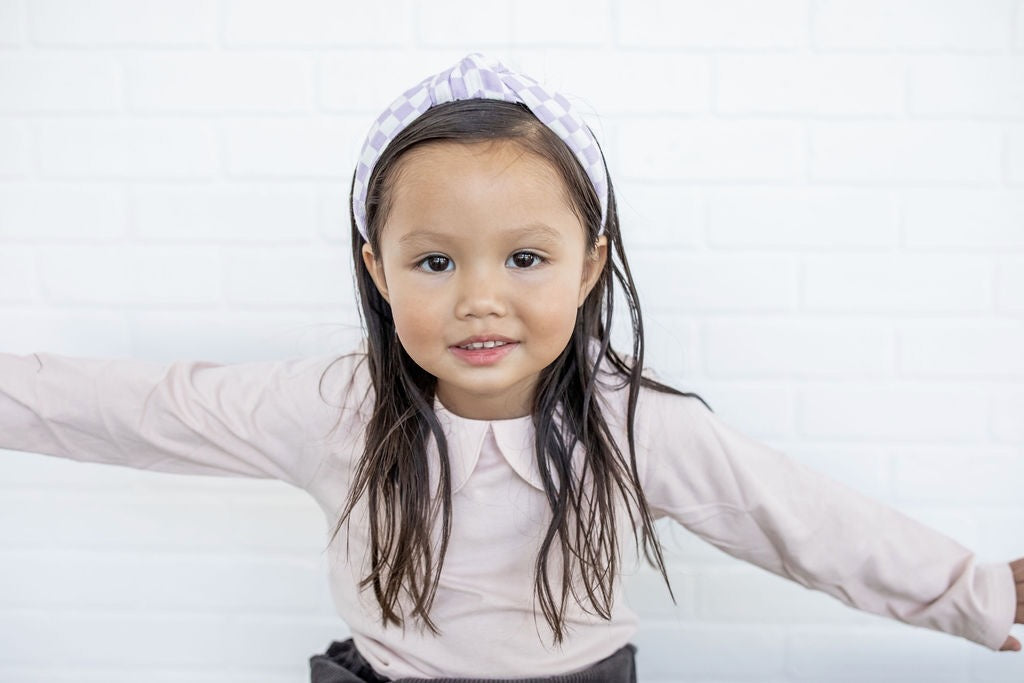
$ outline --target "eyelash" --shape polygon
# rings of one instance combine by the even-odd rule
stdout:
[[[430,254],[416,263],[416,269],[426,273],[438,274],[448,272],[447,269],[439,271],[421,268],[422,264],[434,258],[442,258],[446,259],[448,263],[451,263],[451,259],[441,254]],[[510,258],[514,257],[521,254],[527,254],[535,258],[534,265],[526,268],[516,268],[522,270],[528,270],[533,269],[545,263],[549,260],[533,252],[525,250],[516,252]]]

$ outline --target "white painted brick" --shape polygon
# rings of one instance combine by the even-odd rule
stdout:
[[[38,257],[43,289],[48,300],[71,304],[142,304],[149,305],[172,304],[214,305],[222,300],[221,286],[222,268],[217,248],[163,247],[156,248],[127,245],[106,246],[72,246],[39,248]]]
[[[1017,126],[1009,129],[1007,133],[1007,180],[1017,185],[1024,185],[1024,126]]]
[[[1019,501],[1020,482],[1024,480],[1024,461],[1013,452],[982,446],[973,446],[968,449],[937,448],[921,453],[901,453],[894,458],[893,480],[896,493],[901,501],[914,504],[950,505],[951,502],[961,506],[1012,505]]]
[[[711,108],[711,60],[707,56],[673,52],[613,51],[594,49],[554,49],[524,53],[510,68],[522,71],[565,96],[583,113],[595,114],[599,119],[616,114],[648,114],[655,111],[665,115],[675,113],[708,112]]]
[[[697,617],[703,622],[724,622],[774,624],[796,622],[839,623],[869,626],[876,623],[876,619],[859,611],[852,609],[826,593],[807,588],[796,582],[749,564],[743,563],[734,568],[725,569],[719,568],[701,569],[696,572]]]
[[[811,140],[811,175],[814,179],[857,181],[875,184],[909,181],[933,182],[992,183],[999,180],[1001,172],[1001,129],[999,125],[974,122],[899,121],[895,122],[813,122],[809,124]]]
[[[317,624],[323,617],[299,615],[295,616],[251,615],[241,618],[218,614],[133,612],[123,613],[68,612],[15,612],[4,617],[6,665],[44,661],[53,666],[83,668],[111,668],[146,667],[185,670],[224,668],[247,670],[281,670],[298,661],[303,663],[308,677],[309,643],[320,642],[324,629]]]
[[[126,204],[119,188],[100,185],[93,186],[78,184],[48,183],[43,184],[11,183],[0,185],[0,240],[46,240],[58,238],[91,241],[108,240],[126,235],[128,221]]]
[[[349,190],[339,182],[327,186],[320,190],[317,200],[318,212],[318,235],[329,243],[339,245],[350,250],[352,237],[351,208],[349,200]]]
[[[1024,415],[1024,387],[1017,386],[1017,390],[999,394],[992,398],[992,434],[998,438],[1007,441],[1019,441],[1024,440],[1024,422],[1020,416]]]
[[[698,0],[642,0],[618,3],[618,45],[643,48],[666,47],[688,48],[697,47],[783,48],[806,45],[809,4],[795,0],[778,0],[768,3],[751,0],[726,0],[708,4]]]
[[[121,69],[115,60],[106,56],[54,54],[0,54],[0,112],[68,111],[114,111],[120,107],[121,93]]]
[[[732,114],[795,113],[819,115],[892,115],[902,113],[904,106],[903,63],[901,59],[889,56],[772,55],[720,55],[716,57],[716,111]]]
[[[637,248],[630,256],[632,271],[639,294],[647,309],[654,311],[692,312],[699,311],[757,311],[786,310],[791,308],[796,298],[796,264],[790,259],[757,255],[737,255],[728,257],[717,255],[692,255],[665,250],[655,251]]]
[[[32,134],[30,128],[24,123],[16,121],[0,121],[0,177],[16,177],[28,175],[32,169]]]
[[[990,508],[978,514],[982,521],[979,525],[979,547],[985,549],[983,557],[990,561],[1000,561],[1019,556],[1019,536],[1016,532],[1024,521],[1024,513],[1018,508]]]
[[[276,359],[336,351],[340,352],[350,346],[339,340],[333,344],[326,330],[317,329],[309,315],[286,310],[250,313],[236,311],[220,312],[147,312],[134,316],[135,326],[134,337],[137,355],[168,361],[180,358],[201,358],[233,363]]]
[[[284,502],[232,499],[217,491],[205,493],[197,490],[187,495],[172,491],[163,494],[156,490],[143,490],[133,497],[122,493],[54,491],[42,493],[10,492],[0,499],[0,522],[6,549],[73,549],[203,552],[219,554],[242,553],[303,553],[309,556],[320,553],[325,547],[325,521],[322,513],[307,495],[281,482],[274,483],[288,491],[291,501]],[[74,463],[78,467],[117,467],[92,463]],[[153,476],[173,476],[152,472]]]
[[[410,0],[387,0],[369,3],[340,3],[329,0],[227,0],[224,9],[224,26],[223,33],[226,44],[234,46],[255,45],[372,45],[376,47],[387,45],[401,46],[410,44],[413,39],[413,6]]]
[[[453,64],[464,55],[459,50],[427,51],[410,55],[407,50],[367,49],[353,48],[338,52],[322,54],[318,57],[317,80],[320,105],[327,110],[349,112],[364,112],[368,115],[358,118],[363,121],[363,136],[375,118],[401,94],[431,73],[436,73]],[[410,68],[410,64],[419,64],[418,68]],[[372,70],[364,67],[368,64],[373,64]]]
[[[308,332],[308,339],[304,336],[299,347],[301,353],[306,354],[326,353],[352,349],[359,345],[366,336],[358,312],[358,303],[354,300],[342,307],[333,307],[310,311],[307,316],[310,322],[308,327],[303,329],[303,333]]]
[[[444,11],[439,11],[435,5],[414,3],[417,42],[427,46],[448,45],[464,45],[467,52],[477,51],[477,46],[507,45],[513,43],[513,0],[492,0],[487,3],[481,3],[476,0],[446,0]]]
[[[1021,678],[1021,664],[1018,658],[1004,655],[1009,653],[998,652],[994,653],[982,648],[971,647],[967,654],[970,670],[973,674],[972,683],[1014,683]],[[1020,624],[1014,624],[1011,633],[1019,642],[1024,636]],[[1017,557],[1019,553],[1019,543],[1015,554],[1008,554],[1005,558]]]
[[[705,323],[706,367],[709,374],[721,378],[743,379],[768,376],[797,378],[840,377],[871,377],[891,374],[895,365],[893,335],[888,325],[840,320],[740,320],[712,320]]]
[[[897,202],[892,192],[869,189],[797,186],[793,187],[757,187],[709,188],[705,190],[708,206],[708,243],[716,247],[762,248],[775,249],[790,247],[839,249],[865,247],[891,247],[899,243]]]
[[[1014,45],[1017,51],[1024,51],[1024,5],[1018,0],[1015,14],[1014,31],[1015,36]]]
[[[1008,41],[1014,0],[949,0],[939,3],[928,0],[821,0],[816,2],[812,16],[813,44],[821,48],[917,49],[972,50],[994,52],[1002,52]]]
[[[689,378],[696,374],[698,362],[696,347],[696,326],[692,318],[686,316],[648,311],[643,300],[641,303],[644,320],[645,350],[644,364],[655,371],[664,381],[671,383],[672,375]],[[632,334],[622,343],[621,348],[631,348],[632,344]]]
[[[56,549],[0,552],[0,556],[9,568],[3,573],[21,587],[17,594],[6,596],[5,607],[54,610],[67,609],[94,610],[143,610],[154,612],[188,611],[237,613],[272,612],[279,614],[320,614],[328,618],[332,613],[320,562],[314,557],[295,556],[262,558],[233,555],[191,555],[187,554],[74,551]],[[73,581],[67,581],[66,567],[75,566]],[[122,580],[110,583],[109,576],[121,576]]]
[[[166,120],[127,120],[57,121],[42,122],[39,129],[39,162],[44,175],[61,178],[70,177],[193,178],[211,176],[218,168],[216,135],[207,123]]]
[[[670,119],[661,117],[652,119],[624,119],[619,126],[619,177],[665,180],[719,180],[742,181],[765,180],[790,180],[802,172],[804,151],[804,137],[798,124],[784,121],[731,121]]]
[[[83,4],[74,0],[31,0],[28,4],[32,37],[42,44],[153,45],[189,45],[210,43],[214,39],[217,19],[217,4],[204,0],[151,0],[141,3],[130,0],[96,0]]]
[[[967,681],[967,648],[979,647],[965,640],[923,628],[909,627],[891,618],[877,626],[866,628],[836,627],[801,627],[796,629],[787,641],[787,668],[795,680],[832,681],[866,680],[881,681]]]
[[[287,177],[344,179],[349,182],[355,166],[356,153],[348,154],[343,152],[360,146],[370,125],[361,118],[344,120],[296,119],[280,120],[268,119],[231,121],[224,126],[228,170],[232,176],[249,177]]]
[[[537,44],[570,45],[604,45],[610,40],[611,0],[568,0],[558,3],[552,3],[546,0],[517,0],[512,3],[512,36],[516,47]]]
[[[25,34],[24,23],[24,11],[20,0],[0,0],[0,45],[17,45],[23,43]]]
[[[43,351],[91,357],[130,355],[132,350],[129,326],[124,314],[105,311],[91,311],[84,309],[23,309],[0,311],[4,323],[0,327],[0,347],[6,352],[25,354],[38,351]]]
[[[128,63],[128,101],[134,110],[163,112],[170,111],[200,112],[269,111],[291,112],[311,110],[313,101],[313,61],[311,57],[299,54],[265,55],[257,54],[190,53],[136,56]]]
[[[32,301],[38,297],[38,289],[34,251],[32,247],[8,245],[3,245],[0,249],[0,303],[18,303]]]
[[[859,255],[809,255],[804,258],[802,294],[805,308],[820,311],[910,312],[914,313],[988,311],[991,307],[994,275],[991,262],[986,256],[952,255],[871,254]]]
[[[225,287],[227,300],[234,305],[245,304],[264,306],[288,304],[297,307],[349,304],[355,297],[352,288],[350,268],[345,264],[351,260],[350,252],[340,249],[320,249],[268,247],[263,249],[235,249],[225,254]]]
[[[734,679],[749,680],[753,677],[780,676],[784,671],[784,633],[781,627],[690,624],[682,625],[653,623],[649,621],[641,624],[634,640],[638,647],[637,666],[638,680],[662,677],[675,681],[704,680],[714,681]]]
[[[979,249],[1018,249],[1024,247],[1024,193],[1015,190],[958,188],[930,189],[909,189],[904,192],[904,220],[907,246],[928,248],[939,247]]]
[[[626,180],[615,185],[616,205],[621,231],[628,256],[634,247],[670,247],[676,249],[694,248],[703,241],[704,221],[702,212],[701,191],[684,184],[651,184]]]
[[[875,439],[901,440],[916,439],[930,441],[968,439],[979,440],[987,437],[988,429],[987,401],[983,392],[972,387],[955,386],[948,382],[932,385],[902,384],[884,385],[848,382],[850,383],[812,385],[801,388],[800,423],[802,433],[809,436],[847,439],[854,442]]]
[[[996,295],[996,308],[1000,311],[1024,312],[1024,258],[1016,257],[1005,257],[999,261],[999,266],[997,274]]]
[[[91,672],[72,666],[67,669],[41,668],[0,667],[0,678],[26,683],[134,683],[139,680],[145,680],[150,683],[291,683],[308,674],[308,666],[290,661],[292,672],[285,669],[277,673],[259,672],[238,672],[239,666],[234,666],[232,672],[203,673],[172,668],[162,670],[143,664],[137,668],[123,667],[115,671],[101,669]],[[324,627],[325,634],[322,640],[326,643],[337,636]],[[48,661],[44,654],[41,661]]]
[[[796,423],[797,393],[790,387],[790,383],[764,381],[743,383],[725,382],[718,386],[707,380],[702,380],[697,388],[698,393],[707,401],[716,414],[735,429],[755,439],[759,439],[781,450],[781,444],[777,442],[783,438],[791,438],[797,435]]]
[[[908,80],[908,98],[910,113],[917,115],[938,115],[951,116],[966,115],[982,117],[1001,116],[1024,117],[1024,57],[958,56],[913,57],[910,61]]]
[[[987,378],[995,380],[1013,378],[1024,379],[1024,354],[1019,353],[1024,346],[1024,321],[1012,320],[981,320],[970,319],[959,322],[917,322],[905,324],[898,332],[899,337],[901,374],[925,378],[936,377]]]
[[[191,185],[187,186],[148,186],[135,189],[132,194],[133,216],[138,234],[149,239],[196,242],[232,242],[243,243],[266,242],[297,243],[307,242],[313,237],[316,221],[314,194],[305,188],[274,185],[211,186]]]

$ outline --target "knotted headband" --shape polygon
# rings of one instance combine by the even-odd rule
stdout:
[[[494,99],[525,104],[538,119],[556,133],[567,145],[580,163],[593,185],[601,204],[601,224],[599,234],[604,232],[607,210],[607,177],[601,153],[594,135],[566,98],[560,94],[546,89],[530,77],[512,72],[498,60],[489,58],[480,53],[471,53],[453,66],[427,78],[401,95],[375,121],[368,132],[357,165],[353,188],[353,211],[357,228],[364,239],[368,240],[366,221],[366,194],[371,172],[388,144],[403,129],[434,105],[457,100],[480,99]]]

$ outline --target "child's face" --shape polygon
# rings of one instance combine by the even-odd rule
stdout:
[[[571,338],[578,310],[600,275],[607,255],[606,239],[602,234],[592,258],[586,254],[584,228],[567,203],[563,181],[548,162],[503,139],[492,143],[429,143],[406,153],[397,176],[391,213],[382,230],[379,261],[367,243],[363,248],[363,259],[380,292],[391,305],[398,337],[412,360],[437,378],[437,397],[450,412],[472,419],[505,419],[529,414],[538,373],[558,357]],[[506,338],[514,342],[490,352],[464,352],[456,346],[477,335]],[[550,230],[530,228],[540,222]]]

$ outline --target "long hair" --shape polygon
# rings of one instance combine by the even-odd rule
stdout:
[[[366,429],[365,449],[357,465],[347,501],[331,540],[349,520],[358,501],[366,498],[370,567],[359,588],[371,588],[381,611],[382,623],[400,626],[411,616],[436,635],[441,632],[430,617],[451,532],[452,503],[451,478],[446,437],[432,407],[437,380],[411,360],[397,337],[391,307],[377,289],[362,259],[362,245],[369,241],[375,255],[381,253],[380,235],[389,215],[402,155],[429,140],[469,143],[505,138],[550,162],[564,181],[572,209],[585,227],[589,254],[593,254],[602,215],[596,192],[571,150],[523,104],[487,99],[449,101],[430,108],[396,136],[385,149],[369,178],[366,207],[368,241],[359,233],[350,207],[354,272],[366,338],[366,356],[374,390],[374,407]],[[674,602],[661,547],[638,475],[634,441],[636,402],[641,386],[677,395],[692,396],[642,375],[644,353],[643,326],[637,294],[621,242],[613,188],[609,178],[605,232],[610,252],[601,275],[578,312],[572,337],[558,358],[540,372],[532,405],[535,455],[551,515],[535,565],[535,596],[557,644],[566,636],[565,610],[570,596],[586,611],[610,620],[615,580],[620,566],[616,509],[623,505],[646,560],[660,571]],[[627,431],[628,457],[618,448],[597,400],[597,374],[602,362],[628,386]],[[628,305],[633,336],[631,363],[609,346],[616,280]],[[429,490],[427,438],[435,438],[439,452],[438,493]],[[582,472],[573,468],[571,456],[578,444],[585,454]],[[553,557],[560,559],[561,579],[553,583],[549,570]],[[436,525],[440,514],[439,551],[434,555],[431,529]],[[402,596],[408,596],[410,614],[402,607]],[[592,344],[598,349],[593,359],[587,354]]]

